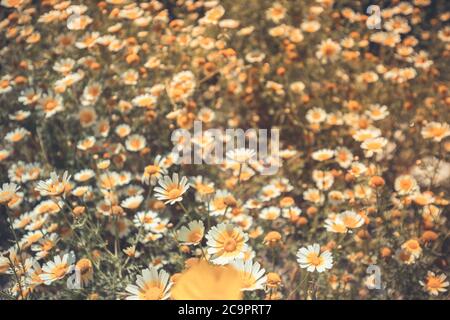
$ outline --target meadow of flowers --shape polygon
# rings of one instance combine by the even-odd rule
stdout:
[[[374,1],[334,0],[213,0],[209,1],[57,0],[0,0],[0,299],[288,299],[448,299],[450,250],[448,211],[450,196],[450,66],[450,6],[447,0],[376,1],[380,9],[366,10]],[[180,129],[191,130],[197,120],[205,129],[279,129],[279,155],[258,159],[256,151],[247,146],[228,151],[223,162],[195,164],[180,160],[179,150],[189,144],[202,157],[218,139],[205,133],[188,141],[173,133]],[[261,174],[268,164],[280,166],[274,174]],[[221,142],[231,138],[224,133]]]

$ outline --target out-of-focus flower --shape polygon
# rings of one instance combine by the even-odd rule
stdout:
[[[203,261],[201,261],[181,274],[177,280],[172,290],[171,297],[176,300],[236,300],[242,298],[241,290],[243,286],[239,272],[231,266],[215,266]]]

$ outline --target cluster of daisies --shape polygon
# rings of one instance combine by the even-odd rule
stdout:
[[[0,0],[0,299],[440,299],[448,297],[449,243],[448,217],[450,177],[450,98],[448,84],[450,45],[450,12],[443,2],[430,0],[394,1],[380,5],[380,16],[365,14],[370,1],[301,0],[219,0],[140,1],[126,0]],[[238,131],[250,141],[260,138],[261,129],[278,129],[278,138],[235,146],[218,155],[217,146],[234,142]]]

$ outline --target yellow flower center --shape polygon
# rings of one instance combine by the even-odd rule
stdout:
[[[68,268],[67,264],[61,264],[57,266],[53,269],[53,272],[52,272],[55,277],[55,278],[59,278],[63,277],[66,273]]]
[[[139,139],[134,139],[130,141],[130,145],[134,148],[136,149],[140,148],[141,144]]]
[[[45,111],[51,111],[57,107],[57,102],[54,100],[48,100],[44,105],[44,107],[43,105]]]
[[[189,242],[195,243],[200,241],[201,240],[203,235],[202,234],[200,231],[194,231],[190,233],[188,238]]]
[[[44,251],[48,251],[52,249],[53,247],[53,242],[49,240],[45,241],[42,245],[42,250]]]
[[[146,287],[143,292],[140,293],[140,295],[141,299],[146,300],[159,300],[163,298],[163,292],[160,287],[154,286],[146,286]]]
[[[431,289],[437,289],[441,288],[442,284],[442,283],[439,278],[435,277],[429,277],[427,283],[427,287]]]
[[[148,165],[145,169],[146,174],[151,175],[155,174],[159,172],[160,168],[159,166],[152,165]]]
[[[0,83],[0,88],[4,89],[8,87],[9,85],[9,81],[7,80],[1,80]]]
[[[307,257],[309,263],[317,267],[318,266],[320,266],[323,262],[323,258],[321,257],[316,253],[313,252],[308,255],[308,259]]]
[[[224,250],[227,252],[232,252],[236,249],[237,245],[236,240],[230,238],[226,240],[224,244]]]
[[[419,245],[416,241],[410,241],[408,244],[408,248],[412,250],[414,250],[418,249]]]
[[[167,190],[167,197],[170,199],[174,199],[178,198],[182,194],[182,190],[177,186],[174,186]]]

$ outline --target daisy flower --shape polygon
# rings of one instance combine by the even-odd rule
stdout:
[[[347,169],[351,164],[353,159],[353,155],[351,151],[348,149],[344,147],[339,147],[341,148],[337,148],[335,154],[335,159],[336,161],[342,168]]]
[[[306,113],[306,118],[309,123],[314,124],[319,124],[325,121],[327,117],[327,113],[321,108],[315,107],[311,109]]]
[[[148,108],[148,109],[152,108],[156,105],[157,99],[155,96],[149,94],[146,94],[135,97],[132,101],[133,105],[138,106],[136,107]]]
[[[422,249],[418,240],[414,239],[409,239],[409,240],[402,244],[401,248],[410,254],[415,258],[419,258],[420,257],[422,253]]]
[[[136,246],[130,246],[124,249],[123,250],[123,251],[128,257],[139,258],[139,256],[142,254],[136,250]]]
[[[266,18],[271,20],[276,23],[279,23],[285,16],[287,11],[285,7],[283,7],[283,5],[278,2],[275,2],[270,8],[266,10]]]
[[[367,140],[376,138],[380,136],[382,131],[377,128],[370,128],[368,129],[362,129],[357,131],[353,134],[353,138],[357,141],[359,142],[363,142]]]
[[[125,124],[119,124],[115,129],[115,133],[121,138],[123,138],[129,135],[131,131],[131,129],[129,125]]]
[[[50,179],[43,181],[39,181],[35,189],[37,191],[43,196],[59,196],[64,193],[70,190],[70,185],[69,181],[71,177],[66,170],[61,178],[58,176],[56,172],[51,172]]]
[[[325,199],[324,195],[320,190],[312,188],[308,188],[303,194],[303,196],[304,200],[317,204],[322,204]]]
[[[85,182],[89,180],[95,176],[95,172],[93,170],[89,169],[85,169],[80,171],[74,175],[74,180],[78,182]]]
[[[17,121],[22,121],[29,117],[31,115],[31,111],[19,110],[18,111],[13,114],[14,115],[9,115],[9,119]]]
[[[18,99],[18,101],[24,105],[30,105],[35,103],[41,98],[42,92],[42,91],[38,89],[36,90],[32,88],[31,88],[24,90],[21,94]]]
[[[375,154],[378,154],[382,152],[384,147],[388,144],[388,140],[382,137],[378,137],[378,138],[369,139],[364,141],[361,145],[361,148],[366,151],[365,152],[366,157],[371,157]]]
[[[78,142],[77,147],[80,150],[85,151],[93,147],[96,141],[96,138],[92,136],[90,136]]]
[[[3,183],[2,187],[0,189],[0,204],[8,203],[9,202],[15,197],[17,193],[20,188],[17,184],[13,183]]]
[[[397,177],[394,184],[395,188],[399,195],[406,195],[414,193],[419,190],[417,182],[413,176],[409,175],[402,175],[398,177]]]
[[[79,120],[82,127],[85,128],[89,127],[96,123],[97,119],[97,114],[94,108],[92,107],[84,107],[79,111],[78,116]]]
[[[178,241],[186,245],[195,245],[199,243],[200,243],[203,238],[205,229],[202,221],[191,221],[188,225],[188,227],[184,226],[182,226],[178,232],[177,237]]]
[[[130,300],[164,300],[168,299],[170,295],[169,291],[173,283],[169,283],[169,274],[165,271],[161,269],[158,274],[158,268],[151,267],[143,270],[141,275],[138,275],[137,278],[136,285],[129,284],[125,290],[132,295],[130,295],[125,299]]]
[[[312,20],[308,21],[304,21],[300,26],[302,30],[308,33],[313,33],[317,31],[321,28],[321,24],[318,21]]]
[[[381,120],[385,118],[390,114],[388,110],[387,106],[384,105],[382,106],[378,104],[376,104],[370,106],[368,111],[366,111],[366,114],[374,120],[377,121],[377,120]]]
[[[231,193],[226,190],[218,190],[211,201],[209,201],[208,207],[211,216],[217,216],[224,215],[228,207],[225,201],[226,198],[232,196]]]
[[[355,212],[351,210],[348,210],[343,212],[338,215],[339,219],[343,222],[346,228],[352,229],[357,228],[363,225],[364,224],[364,220],[360,215]]]
[[[40,278],[46,285],[50,285],[53,282],[59,280],[63,278],[74,270],[75,257],[73,253],[67,253],[62,256],[55,256],[53,260],[46,263],[42,268],[42,274],[40,274]]]
[[[295,206],[294,207],[284,208],[282,211],[282,216],[292,221],[297,221],[302,212],[303,211],[299,208]]]
[[[273,206],[266,208],[263,209],[259,215],[260,218],[265,220],[269,220],[271,221],[276,219],[280,216],[281,212],[281,209],[277,207]]]
[[[328,40],[323,40],[318,47],[318,49],[316,53],[316,57],[323,63],[327,63],[326,62],[335,60],[339,54],[341,50],[341,46],[336,42],[330,39],[326,39]]]
[[[149,185],[155,185],[158,180],[164,175],[168,173],[163,163],[163,159],[162,159],[161,155],[157,155],[153,163],[154,164],[147,165],[144,170],[144,172],[142,176],[142,180],[145,184]]]
[[[182,71],[176,74],[175,74],[170,83],[167,91],[170,98],[173,102],[177,102],[184,101],[192,95],[196,87],[196,83],[194,74],[190,71]]]
[[[210,199],[213,195],[215,191],[214,184],[214,183],[206,181],[207,180],[202,177],[204,176],[196,176],[198,177],[193,177],[191,180],[191,184],[196,191],[196,200],[199,201],[206,201]]]
[[[348,229],[347,228],[345,224],[339,216],[335,216],[337,217],[327,218],[325,221],[325,227],[327,231],[335,233],[346,233]]]
[[[31,250],[35,252],[36,252],[36,257],[37,259],[41,259],[45,257],[47,257],[51,250],[53,250],[56,246],[58,239],[58,235],[55,233],[51,233],[53,234],[48,235],[43,238],[40,239],[38,243],[31,246]]]
[[[219,225],[212,227],[206,236],[208,248],[208,253],[212,255],[211,260],[214,263],[223,265],[237,259],[243,259],[244,253],[247,249],[247,245],[248,235],[244,233],[241,229],[230,224],[224,223],[219,224]]]
[[[49,95],[44,95],[39,99],[38,104],[38,108],[44,112],[45,116],[45,118],[49,118],[56,114],[56,113],[60,112],[64,110],[63,100],[61,96]]]
[[[167,232],[168,231],[169,219],[159,219],[156,223],[151,225],[150,230],[152,232],[156,234],[163,234]]]
[[[141,211],[136,214],[136,215],[133,220],[134,225],[139,228],[139,227],[143,226],[145,230],[149,230],[160,221],[160,220],[157,213],[153,211]]]
[[[136,152],[140,151],[145,148],[146,144],[146,141],[144,137],[140,135],[136,134],[129,136],[126,141],[125,144],[127,150],[132,152]]]
[[[159,200],[165,201],[165,204],[169,204],[173,205],[174,203],[182,201],[182,195],[188,190],[189,186],[187,178],[183,176],[180,181],[177,173],[174,173],[171,179],[169,176],[165,176],[158,181],[160,187],[157,187],[154,189],[156,193],[155,197]]]
[[[9,142],[12,143],[16,143],[22,140],[28,135],[31,133],[27,130],[23,128],[18,128],[6,134],[5,138],[4,139]]]
[[[259,195],[259,199],[264,202],[269,201],[272,199],[276,198],[281,195],[281,190],[274,185],[272,184],[270,184],[263,187]]]
[[[230,150],[226,152],[226,156],[228,160],[241,164],[242,164],[246,163],[255,158],[256,154],[255,150],[254,149],[242,148],[237,148],[239,149]]]
[[[423,126],[421,133],[424,139],[431,139],[436,142],[440,142],[443,139],[449,136],[450,136],[450,128],[449,124],[444,122],[445,123],[433,122],[435,121],[428,123],[424,128]]]
[[[434,272],[428,271],[426,278],[425,277],[425,282],[421,281],[418,282],[423,286],[423,289],[431,295],[435,296],[439,295],[439,293],[445,292],[449,289],[446,288],[449,286],[449,282],[444,280],[446,280],[446,275],[444,274],[436,275]]]
[[[304,93],[303,92],[305,88],[305,84],[301,81],[295,81],[290,84],[290,89],[293,93],[298,94]]]
[[[202,24],[217,24],[220,19],[222,18],[225,13],[225,10],[223,6],[219,5],[218,5],[207,11],[201,21]]]
[[[145,198],[141,195],[139,195],[135,196],[129,197],[122,201],[120,205],[124,208],[131,209],[129,210],[134,210],[138,208],[141,204],[144,199]]]
[[[308,272],[312,272],[316,271],[320,273],[326,270],[332,268],[333,259],[330,251],[326,251],[320,252],[320,244],[314,244],[306,247],[301,247],[297,253],[297,260],[301,268],[306,268]]]
[[[311,155],[313,159],[320,162],[325,161],[331,159],[335,155],[335,151],[330,149],[322,149],[312,153],[312,155]]]
[[[70,16],[67,20],[67,28],[70,30],[84,30],[87,26],[93,22],[93,19],[86,15],[82,15],[75,13]]]
[[[242,282],[242,286],[241,290],[245,291],[264,290],[264,287],[267,280],[267,276],[265,276],[265,269],[261,268],[260,264],[251,260],[243,261],[245,260],[237,260],[229,264],[238,270],[240,278]]]

